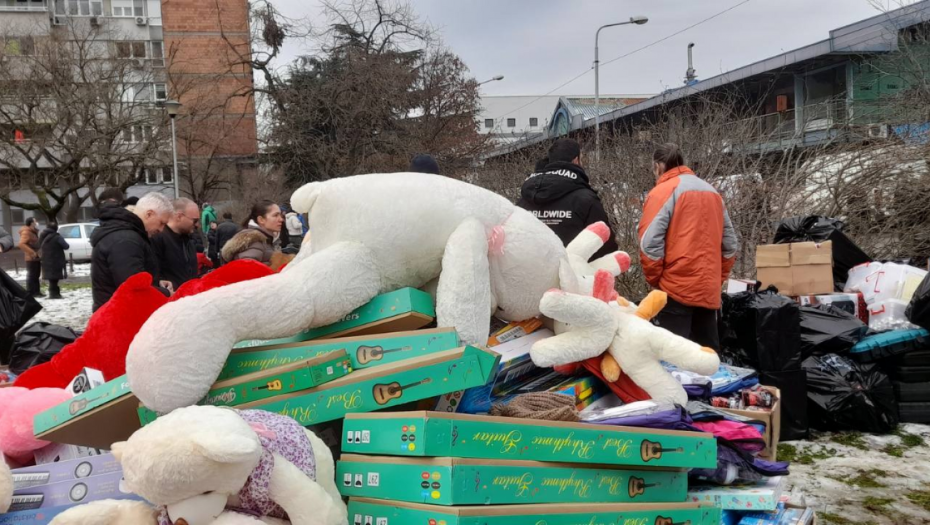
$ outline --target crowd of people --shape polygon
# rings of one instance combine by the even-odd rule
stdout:
[[[138,198],[127,199],[117,190],[106,190],[100,195],[99,226],[93,231],[91,273],[94,312],[107,302],[119,286],[130,277],[143,271],[152,275],[152,286],[169,296],[186,282],[201,275],[204,266],[216,267],[233,260],[250,259],[274,267],[276,254],[295,254],[308,230],[306,217],[266,199],[255,203],[240,225],[228,210],[220,216],[210,202],[199,206],[188,198],[171,199],[157,192]],[[717,325],[721,285],[727,280],[738,250],[738,238],[720,194],[688,168],[677,144],[662,144],[654,151],[653,166],[656,184],[647,197],[638,230],[641,266],[648,284],[668,294],[668,303],[654,321],[662,327],[707,347],[719,349]],[[608,215],[583,166],[581,146],[573,139],[556,139],[523,183],[517,206],[529,210],[566,244],[591,224],[604,221],[610,229],[609,239],[593,259],[618,250]],[[49,283],[49,298],[61,298],[58,282],[66,277],[65,251],[70,247],[51,222],[40,233],[38,222],[31,217],[20,230],[19,247],[25,254],[28,293],[40,296],[40,273]],[[440,175],[439,163],[426,154],[412,158],[408,171]],[[13,248],[11,235],[0,228],[0,254]]]

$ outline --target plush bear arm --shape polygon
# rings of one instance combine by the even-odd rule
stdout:
[[[155,525],[157,521],[157,513],[155,509],[145,502],[130,500],[101,500],[71,508],[55,517],[49,524],[54,525]]]
[[[652,290],[640,304],[636,312],[637,316],[647,321],[652,319],[667,305],[667,293],[657,290]]]
[[[650,333],[648,340],[658,358],[682,369],[709,376],[717,372],[720,364],[719,356],[712,350],[701,346],[689,340],[674,334],[662,328],[657,327],[650,324],[646,324]]]
[[[299,469],[288,460],[275,453],[274,458],[274,468],[271,475],[270,492],[273,500],[284,509],[293,525],[343,525],[347,523],[347,510],[341,499],[334,500],[332,496],[318,483],[310,479]]]
[[[439,326],[455,327],[464,342],[474,344],[486,344],[490,329],[491,303],[492,305],[488,251],[488,239],[483,225],[477,219],[469,218],[457,227],[447,241],[442,261],[442,270],[438,282],[436,311]]]
[[[314,455],[316,466],[316,479],[319,484],[332,498],[337,504],[341,504],[342,498],[335,481],[335,463],[333,459],[331,450],[322,440],[309,430],[305,430],[311,444]]]

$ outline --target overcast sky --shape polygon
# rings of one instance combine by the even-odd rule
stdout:
[[[592,72],[594,36],[598,25],[626,20],[635,14],[649,17],[648,25],[612,27],[601,32],[601,92],[613,94],[657,93],[667,88],[681,85],[687,65],[686,45],[695,42],[695,67],[701,79],[827,38],[830,30],[879,14],[871,0],[471,0],[411,0],[415,10],[441,32],[443,42],[464,60],[479,82],[501,74],[506,79],[482,86],[485,95],[542,95],[587,70],[587,74],[560,89],[554,94],[594,94],[594,76]],[[287,16],[308,19],[317,29],[324,26],[317,0],[272,0]],[[732,10],[631,56],[606,65],[607,61],[664,38],[734,6]],[[287,49],[287,56],[295,56],[307,51],[292,43]],[[880,0],[884,3],[895,5],[895,0]]]

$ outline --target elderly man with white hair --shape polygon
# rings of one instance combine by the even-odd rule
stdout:
[[[162,231],[170,219],[174,209],[171,199],[162,194],[153,192],[142,196],[131,211],[121,207],[106,208],[101,211],[99,227],[95,229],[91,236],[92,254],[91,275],[93,298],[93,310],[95,311],[108,302],[119,286],[128,279],[137,273],[146,272],[153,276],[152,285],[166,295],[170,295],[169,288],[158,282],[159,270],[158,260],[151,244],[150,237]]]

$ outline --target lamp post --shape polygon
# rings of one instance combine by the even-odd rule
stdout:
[[[495,81],[500,81],[504,79],[504,75],[498,75],[488,80],[479,83],[476,85],[480,86],[487,83]]]
[[[600,31],[605,28],[632,24],[641,25],[648,23],[648,18],[643,16],[630,17],[629,21],[604,25],[598,28],[595,39],[595,57],[594,61],[595,77],[595,160],[599,162],[600,143],[599,126],[600,122],[599,101],[599,56],[598,41]]]
[[[180,197],[179,190],[179,177],[177,153],[175,119],[177,116],[182,105],[181,103],[175,100],[170,100],[165,102],[165,108],[170,118],[171,124],[173,163],[173,170],[174,192],[176,199]]]

